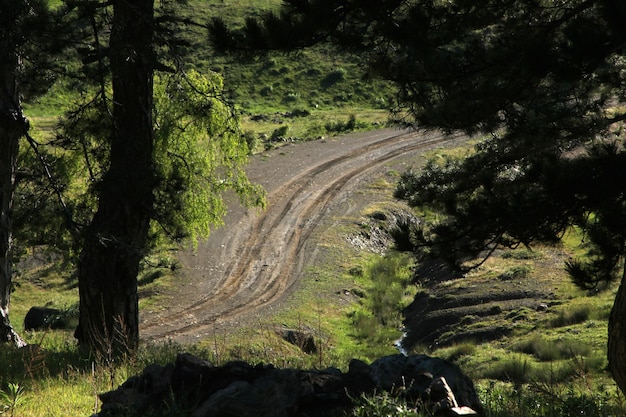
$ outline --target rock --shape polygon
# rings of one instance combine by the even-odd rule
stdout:
[[[459,407],[455,396],[447,382],[445,377],[440,377],[433,381],[429,388],[431,405],[431,411],[436,415],[439,413],[445,413],[448,411]]]
[[[66,323],[63,312],[61,310],[44,307],[32,307],[27,313],[24,319],[24,329],[27,331],[63,328]]]
[[[232,403],[235,403],[238,396],[243,392],[249,389],[250,385],[247,381],[235,381],[225,388],[216,392],[212,395],[193,412],[192,417],[201,417],[218,415],[225,407]]]
[[[174,369],[174,365],[161,366],[153,364],[145,368],[141,375],[131,377],[116,390],[101,394],[100,397],[102,404],[100,416],[134,415],[142,410],[163,405],[171,391],[171,379]]]
[[[316,345],[314,334],[310,332],[302,330],[286,329],[280,329],[279,333],[284,340],[298,347],[305,353],[309,354],[313,354],[318,352],[317,343]]]
[[[311,387],[301,383],[293,370],[272,369],[252,383],[249,389],[239,395],[236,401],[229,402],[226,407],[219,415],[238,417],[252,417],[271,416],[281,417],[296,416],[299,408],[300,399],[311,391]]]
[[[495,306],[490,307],[488,311],[489,314],[492,315],[497,315],[502,313],[502,307],[498,305],[493,305]]]
[[[376,385],[387,392],[399,387],[404,387],[410,396],[415,397],[426,391],[431,382],[442,376],[454,394],[459,405],[467,406],[480,411],[482,407],[472,381],[465,375],[457,365],[443,359],[430,357],[426,355],[416,355],[406,356],[399,354],[378,359],[369,366]]]
[[[395,246],[398,250],[405,251],[409,251],[413,249],[410,240],[410,230],[414,225],[419,224],[420,220],[410,211],[389,209],[384,211],[377,211],[366,217],[359,225],[359,231],[347,237],[348,241],[356,247],[376,253],[384,253],[391,247]]]
[[[452,416],[475,416],[479,415],[479,413],[472,409],[468,407],[464,406],[460,407],[456,407],[449,410],[448,414]]]
[[[206,361],[189,354],[180,354],[174,363],[166,366],[149,365],[140,376],[131,377],[116,390],[100,395],[102,405],[99,417],[131,415],[169,416],[173,406],[178,412],[195,417],[299,417],[307,416],[330,417],[350,414],[354,399],[366,394],[385,391],[411,399],[420,399],[440,415],[468,415],[459,413],[482,409],[470,380],[453,363],[423,355],[408,356],[395,355],[379,359],[370,365],[358,360],[351,360],[347,374],[335,368],[316,370],[279,369],[271,365],[253,365],[240,361],[233,361],[218,367]]]

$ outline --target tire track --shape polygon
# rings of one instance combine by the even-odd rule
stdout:
[[[413,132],[386,130],[355,139],[326,156],[318,156],[303,169],[289,167],[293,172],[279,182],[265,169],[260,172],[261,178],[250,178],[256,181],[263,180],[268,181],[268,206],[264,211],[255,215],[246,215],[237,211],[228,222],[228,229],[218,239],[219,262],[210,267],[197,258],[190,262],[188,255],[185,271],[190,277],[190,288],[175,297],[180,303],[161,316],[149,315],[142,317],[141,332],[142,338],[148,340],[171,339],[182,343],[213,334],[216,328],[223,328],[278,302],[294,288],[310,254],[303,249],[333,200],[346,197],[371,172],[382,167],[393,159],[434,147],[450,139],[441,134],[422,134]],[[308,147],[296,145],[295,158]],[[210,247],[198,251],[196,258],[211,251]],[[329,144],[317,143],[320,148]]]

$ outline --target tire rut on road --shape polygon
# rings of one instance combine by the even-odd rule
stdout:
[[[175,290],[176,306],[171,306],[162,313],[142,313],[140,331],[144,340],[172,340],[183,343],[203,338],[255,314],[262,309],[280,301],[291,292],[297,282],[310,255],[304,248],[318,224],[333,201],[346,198],[372,172],[398,157],[420,153],[451,139],[441,134],[427,134],[388,129],[380,131],[352,135],[332,141],[293,145],[291,154],[280,151],[272,156],[257,156],[251,163],[248,174],[251,179],[264,185],[268,191],[268,204],[264,212],[246,213],[243,209],[234,207],[226,220],[226,225],[211,236],[195,253],[183,252],[180,257],[187,284]]]

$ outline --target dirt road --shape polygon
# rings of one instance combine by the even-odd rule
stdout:
[[[304,266],[315,256],[315,248],[309,238],[322,218],[332,215],[339,202],[350,202],[351,195],[364,183],[371,181],[396,159],[412,156],[454,140],[432,133],[424,134],[393,129],[385,129],[373,132],[352,134],[335,138],[284,146],[253,157],[247,170],[251,180],[264,186],[268,194],[268,207],[263,211],[249,210],[233,205],[222,227],[213,231],[209,239],[199,245],[197,251],[179,253],[184,277],[172,298],[177,301],[164,312],[142,312],[140,330],[143,340],[173,340],[180,343],[192,342],[254,316],[290,294],[297,283]]]

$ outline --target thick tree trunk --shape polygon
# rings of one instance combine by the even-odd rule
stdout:
[[[110,55],[113,89],[113,121],[112,125],[110,165],[100,189],[98,210],[87,232],[78,267],[79,277],[80,313],[76,335],[80,343],[101,354],[114,355],[134,350],[138,343],[138,310],[137,277],[140,261],[144,253],[153,203],[153,188],[152,83],[153,71],[152,50],[153,26],[153,0],[118,0],[112,2],[114,8],[110,44]]]
[[[608,352],[609,368],[618,386],[624,394],[626,391],[626,265],[624,265],[624,272],[622,276],[622,280],[618,289],[609,319],[608,328]]]
[[[16,75],[19,67],[19,58],[15,52],[15,45],[11,45],[11,39],[0,39],[0,341],[13,343],[20,347],[26,344],[14,330],[9,321],[9,309],[12,280],[12,212],[18,154],[19,150],[19,141],[22,136],[27,125],[23,117],[19,102],[19,98]]]

